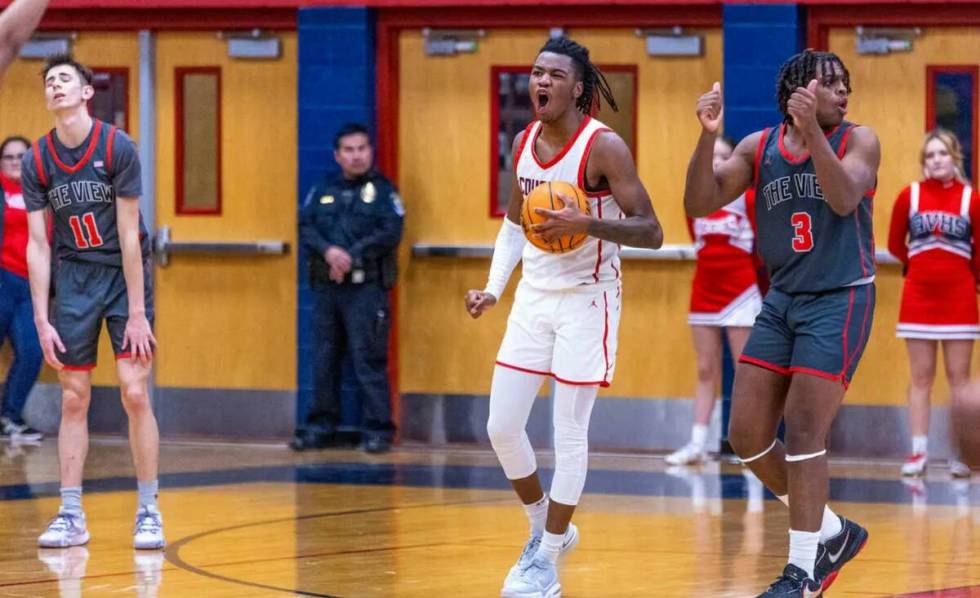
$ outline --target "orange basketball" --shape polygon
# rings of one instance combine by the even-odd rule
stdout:
[[[526,237],[533,245],[544,251],[552,253],[563,253],[571,251],[578,247],[589,237],[584,234],[564,235],[549,243],[536,234],[530,227],[548,221],[547,217],[536,213],[535,209],[540,208],[557,211],[564,208],[565,204],[559,194],[572,198],[576,203],[579,210],[586,214],[591,214],[588,201],[585,192],[573,184],[562,181],[543,182],[535,188],[527,195],[523,203],[521,213],[521,223]]]

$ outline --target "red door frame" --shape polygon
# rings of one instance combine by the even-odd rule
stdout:
[[[701,3],[664,0],[661,5],[585,5],[577,2],[574,10],[539,5],[517,7],[471,6],[449,10],[436,8],[379,8],[376,25],[376,111],[378,124],[376,146],[377,165],[392,181],[398,182],[399,66],[399,35],[404,29],[439,28],[549,28],[553,27],[576,28],[667,28],[677,26],[704,28],[720,28],[722,24],[722,5],[718,2],[708,0]],[[392,408],[394,422],[400,421],[400,403],[398,399],[397,304],[397,289],[392,294],[393,329],[390,368],[393,395]]]

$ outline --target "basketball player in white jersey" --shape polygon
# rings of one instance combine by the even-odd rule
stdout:
[[[500,595],[512,598],[560,597],[556,563],[559,555],[571,549],[578,541],[578,530],[569,523],[586,481],[588,424],[598,388],[608,386],[613,376],[621,301],[619,245],[660,248],[664,236],[647,193],[637,175],[631,152],[621,137],[590,116],[599,107],[599,93],[615,111],[617,105],[601,72],[591,63],[587,49],[564,37],[547,41],[536,59],[530,75],[530,94],[536,120],[513,140],[515,175],[508,211],[495,244],[487,287],[483,291],[469,290],[465,307],[474,319],[496,304],[518,262],[523,259],[523,274],[496,363],[491,388],[488,430],[491,443],[530,520],[531,535],[520,557],[507,576]],[[591,215],[580,211],[568,197],[563,210],[537,210],[548,219],[533,230],[548,242],[562,235],[587,234],[589,239],[570,253],[547,253],[527,242],[519,223],[522,200],[535,186],[546,181],[570,181],[588,193]],[[546,375],[556,379],[553,413],[556,462],[550,498],[543,493],[525,426],[537,393]]]
[[[32,36],[48,4],[48,0],[14,0],[0,14],[0,79],[4,74],[9,66],[17,56],[21,48]]]

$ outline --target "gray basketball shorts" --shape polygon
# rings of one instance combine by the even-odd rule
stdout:
[[[64,260],[58,266],[55,277],[56,296],[54,300],[53,323],[66,349],[64,353],[57,351],[59,358],[68,370],[90,370],[96,366],[102,321],[105,320],[116,359],[130,358],[130,347],[123,349],[122,345],[129,312],[126,284],[122,268],[93,262]],[[144,299],[147,318],[152,326],[154,318],[151,263],[144,261]]]

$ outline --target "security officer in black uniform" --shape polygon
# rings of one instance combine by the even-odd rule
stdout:
[[[368,130],[363,124],[348,124],[336,134],[334,157],[342,171],[313,187],[307,197],[300,218],[300,239],[309,256],[310,283],[314,296],[314,333],[316,348],[314,367],[314,404],[304,424],[297,432],[290,446],[296,451],[337,445],[335,434],[342,414],[340,393],[344,352],[349,350],[363,413],[363,448],[374,453],[389,451],[394,429],[391,418],[390,389],[387,369],[390,316],[388,293],[396,279],[397,247],[402,236],[404,210],[397,190],[391,182],[373,169],[373,150]]]

